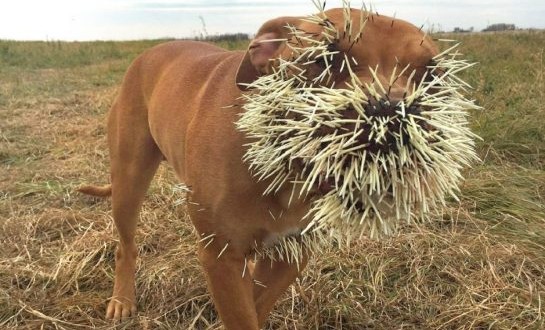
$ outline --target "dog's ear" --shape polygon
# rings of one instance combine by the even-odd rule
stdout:
[[[282,39],[289,39],[290,30],[287,26],[293,26],[297,27],[300,23],[300,18],[296,17],[280,17],[266,22],[259,30],[255,37],[251,42],[241,62],[236,75],[236,82],[238,87],[242,90],[246,89],[245,85],[254,81],[258,76],[269,72],[271,65],[271,59],[277,58],[285,48],[286,41]]]

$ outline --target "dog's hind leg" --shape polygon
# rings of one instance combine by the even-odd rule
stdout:
[[[106,311],[106,318],[117,320],[131,316],[136,313],[135,287],[135,272],[137,253],[137,248],[135,242],[135,233],[138,216],[145,194],[163,156],[150,135],[146,111],[144,103],[131,98],[133,93],[122,90],[120,96],[110,112],[108,127],[108,139],[111,163],[111,180],[113,216],[119,237],[119,242],[115,257],[115,280],[113,294]]]

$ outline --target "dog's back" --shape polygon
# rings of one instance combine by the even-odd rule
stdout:
[[[127,72],[119,96],[111,111],[110,117],[117,116],[127,117],[122,121],[129,122],[135,117],[146,119],[146,128],[133,126],[133,130],[147,129],[163,155],[174,168],[181,179],[185,179],[185,153],[188,142],[186,137],[193,121],[199,122],[199,127],[204,127],[219,134],[219,130],[224,129],[227,112],[221,109],[233,104],[241,94],[235,83],[234,76],[244,53],[240,51],[228,51],[207,43],[191,41],[176,41],[159,45],[144,53],[135,60]],[[202,138],[196,138],[199,145],[205,144],[211,135],[205,133]],[[222,139],[225,143],[225,136],[232,136],[232,132],[225,132]],[[192,132],[191,137],[199,136],[200,132]]]

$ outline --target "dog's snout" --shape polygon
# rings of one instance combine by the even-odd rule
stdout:
[[[364,112],[367,117],[366,123],[360,124],[358,135],[358,143],[366,146],[365,149],[368,153],[373,154],[380,152],[385,153],[394,152],[399,148],[401,144],[407,144],[409,137],[406,132],[402,129],[404,120],[408,115],[419,115],[422,109],[417,105],[407,105],[403,97],[397,97],[391,95],[382,97],[368,96],[368,100],[363,106]],[[348,118],[355,115],[355,111],[348,109],[346,112]],[[348,129],[353,129],[356,127],[352,126]]]

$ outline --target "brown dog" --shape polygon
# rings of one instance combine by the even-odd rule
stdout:
[[[259,260],[252,271],[244,272],[253,249],[305,225],[301,220],[308,210],[309,202],[301,198],[287,207],[292,188],[273,194],[262,196],[268,182],[259,182],[250,174],[247,164],[242,161],[248,140],[235,127],[241,107],[225,108],[240,102],[241,83],[248,83],[270,70],[272,59],[289,56],[290,51],[283,41],[261,42],[265,40],[290,38],[287,24],[306,31],[317,31],[320,27],[296,17],[281,17],[267,22],[260,29],[247,51],[227,51],[205,43],[185,41],[159,45],[137,58],[127,72],[120,93],[109,114],[108,137],[111,161],[111,187],[82,187],[81,192],[102,196],[112,195],[113,215],[120,239],[116,257],[115,281],[112,298],[107,309],[106,318],[120,320],[136,313],[134,280],[137,251],[134,238],[139,209],[147,189],[160,162],[166,159],[182,181],[190,187],[192,203],[188,206],[191,219],[202,238],[214,236],[214,240],[200,240],[198,257],[205,271],[215,305],[226,329],[261,329],[276,300],[297,277],[307,260],[298,265],[279,261]],[[416,82],[423,76],[427,66],[437,51],[432,42],[419,29],[408,23],[388,17],[373,15],[368,20],[362,39],[354,45],[346,36],[336,40],[335,48],[358,61],[354,70],[363,83],[374,79],[367,68],[378,66],[379,79],[386,81],[396,65],[402,68],[409,65],[412,69],[395,81],[393,89],[402,94],[411,72],[416,71]],[[324,12],[338,30],[345,28],[343,9],[334,9]],[[364,12],[352,9],[351,16],[356,29]],[[334,78],[338,89],[348,77],[341,74]],[[282,214],[282,219],[271,222],[271,214]]]

